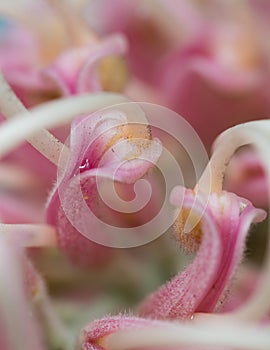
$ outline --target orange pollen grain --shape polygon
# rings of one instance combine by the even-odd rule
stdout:
[[[183,208],[180,212],[175,222],[174,227],[175,235],[177,239],[181,244],[184,248],[186,248],[189,252],[193,252],[197,251],[201,243],[203,234],[201,222],[200,220],[198,224],[194,225],[196,226],[188,233],[184,232],[184,230],[185,224],[191,212],[191,210],[189,209]],[[194,215],[196,214],[192,214],[190,215]]]
[[[149,141],[152,140],[150,127],[148,125],[136,124],[132,123],[134,124],[127,124],[121,125],[117,127],[117,131],[113,137],[110,140],[106,146],[104,153],[115,144],[122,139],[131,140],[129,141],[136,142],[138,147],[139,148],[145,148],[147,144],[148,145],[149,145]]]

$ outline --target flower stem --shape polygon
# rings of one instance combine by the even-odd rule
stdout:
[[[57,241],[56,240],[56,232],[54,227],[47,225],[43,224],[0,224],[0,231],[1,235],[5,235],[10,236],[17,238],[17,240],[21,242],[24,247],[48,247],[55,246]]]
[[[215,323],[210,321],[208,328],[206,323],[199,325],[175,323],[168,327],[146,327],[143,329],[126,330],[112,333],[101,340],[100,345],[107,350],[125,350],[137,348],[156,348],[154,347],[171,348],[190,345],[193,346],[217,346],[228,347],[236,349],[257,350],[266,350],[270,348],[270,339],[269,330],[262,329],[245,325],[236,324],[232,326],[221,321],[218,325],[215,319]]]

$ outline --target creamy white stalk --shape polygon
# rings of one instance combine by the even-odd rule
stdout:
[[[31,188],[33,191],[33,188],[37,190],[41,186],[42,180],[39,179],[25,169],[14,163],[10,164],[5,162],[0,162],[0,181],[1,187],[8,191],[13,191],[22,193],[22,191],[26,191]]]
[[[41,129],[34,135],[30,135],[27,140],[30,143],[48,159],[57,165],[58,158],[57,156],[63,149],[64,145],[49,132],[47,130]],[[16,114],[23,114],[27,115],[29,113],[22,103],[17,97],[7,82],[2,74],[0,74],[0,110],[7,119],[13,118]],[[16,137],[17,130],[15,131],[13,137]]]
[[[223,132],[216,140],[214,144],[214,150],[208,165],[198,183],[196,188],[204,192],[208,191],[210,182],[210,193],[222,191],[224,177],[228,163],[234,154],[241,146],[250,145],[256,146],[260,137],[260,133],[267,133],[270,137],[270,120],[261,120],[237,125]],[[268,146],[270,148],[270,142]]]
[[[57,242],[56,237],[56,232],[55,228],[49,225],[43,224],[0,224],[0,236],[7,236],[11,238],[15,241],[17,240],[20,241],[23,246],[28,248],[33,247],[39,247],[56,246]]]
[[[99,343],[105,350],[120,350],[156,348],[167,348],[187,346],[218,346],[236,349],[255,350],[268,350],[270,347],[270,335],[269,330],[262,327],[241,325],[236,323],[229,325],[221,321],[217,323],[215,319],[215,323],[211,322],[199,325],[191,324],[172,323],[171,327],[145,327],[142,329],[125,330],[117,331],[109,335],[102,338]]]

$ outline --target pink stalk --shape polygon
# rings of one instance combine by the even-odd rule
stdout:
[[[210,287],[213,283],[221,262],[222,252],[222,244],[219,235],[216,234],[216,228],[213,223],[210,213],[205,211],[202,226],[202,230],[208,232],[203,237],[199,250],[192,264],[182,273],[180,273],[170,281],[161,287],[146,299],[139,307],[139,314],[146,317],[161,319],[187,319],[191,317],[202,301],[206,293],[208,293]],[[193,208],[193,200],[192,195],[185,196],[183,206],[188,210],[192,208],[194,216],[200,216],[203,209],[203,201],[199,207]],[[178,195],[174,192],[174,196],[178,206]]]
[[[246,236],[251,223],[264,219],[265,215],[263,211],[253,207],[251,203],[232,194],[224,192],[207,196],[201,193],[196,195],[190,190],[183,190],[183,188],[175,188],[171,196],[172,205],[182,208],[175,224],[175,235],[188,251],[198,250],[193,262],[183,271],[147,298],[139,308],[140,315],[161,319],[189,319],[196,312],[212,312],[217,309],[223,304],[230,281],[241,261],[244,250]],[[192,225],[189,230],[184,231],[187,219]]]

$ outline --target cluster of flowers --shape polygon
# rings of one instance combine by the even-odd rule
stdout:
[[[270,133],[270,97],[269,74],[270,55],[267,41],[270,7],[267,0],[224,1],[220,0],[140,0],[136,1],[118,0],[18,0],[11,2],[0,0],[0,109],[1,113],[0,140],[0,350],[44,350],[199,349],[219,349],[266,350],[270,348],[270,246],[265,255],[264,264],[259,272],[247,266],[240,267],[245,252],[247,236],[251,225],[265,220],[268,204]],[[211,158],[191,190],[177,183],[168,190],[174,218],[170,238],[162,237],[160,242],[123,252],[114,247],[128,247],[130,229],[142,226],[157,215],[162,189],[156,169],[165,152],[166,140],[149,121],[140,105],[129,101],[142,101],[162,104],[183,116],[197,132],[208,151],[215,138]],[[148,179],[152,187],[152,201],[135,213],[128,208],[129,203],[134,203],[134,184],[141,179]],[[173,278],[168,277],[181,260],[173,257],[175,241],[189,253],[196,253],[193,261]],[[126,210],[119,210],[112,192],[112,186],[120,193]],[[138,229],[132,237],[134,242],[152,239]],[[122,234],[111,237],[105,229],[106,224]],[[161,112],[164,125],[169,121],[165,107]],[[166,261],[170,274],[158,271]],[[111,200],[111,205],[104,201],[104,191]],[[168,143],[173,150],[178,149],[170,138]],[[146,256],[153,258],[155,264],[147,262]]]

